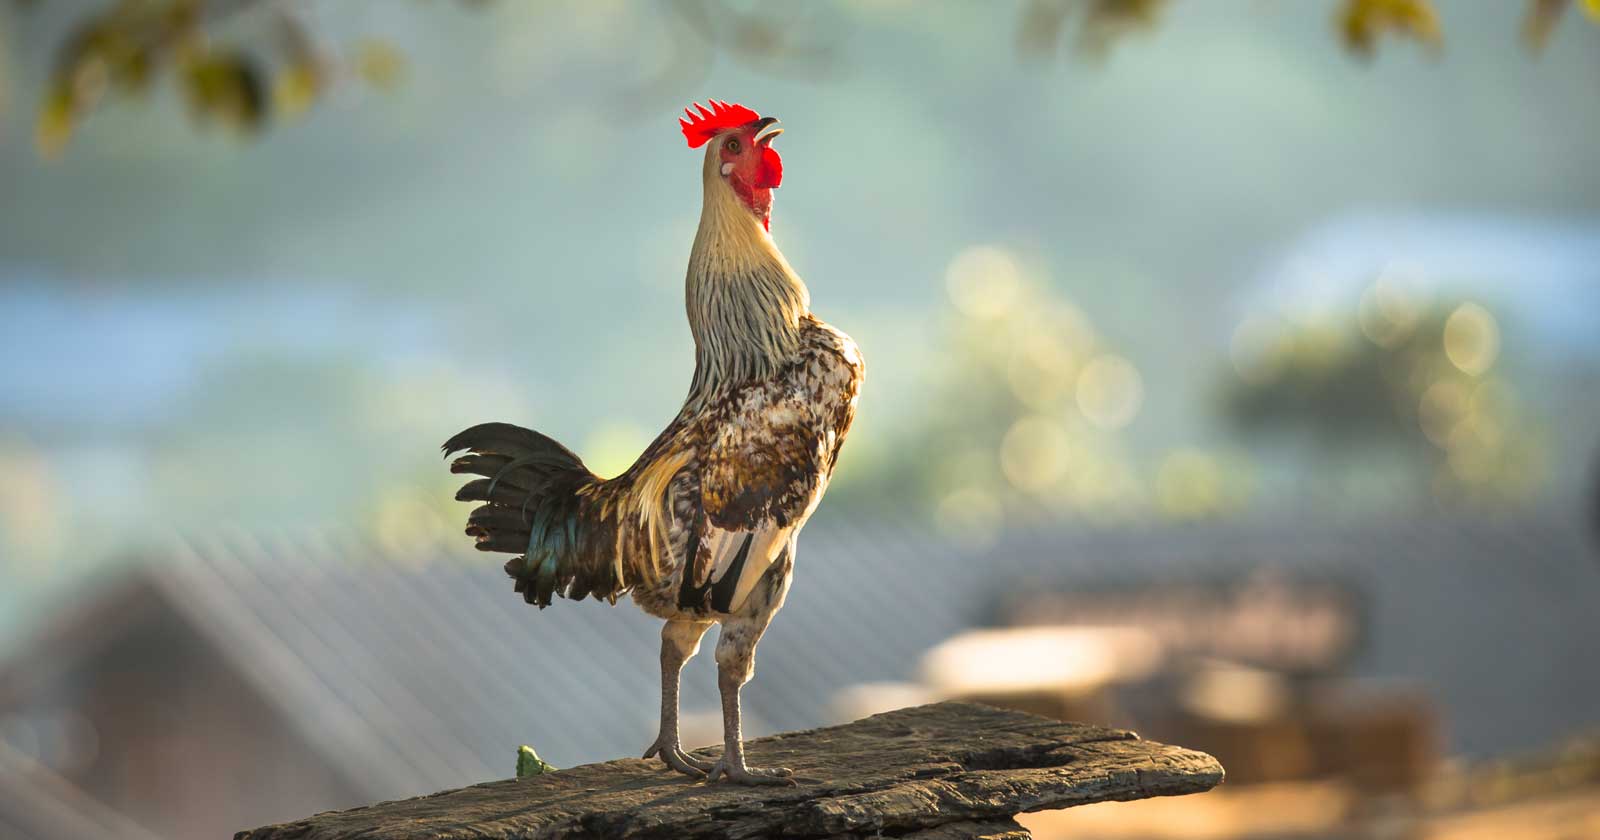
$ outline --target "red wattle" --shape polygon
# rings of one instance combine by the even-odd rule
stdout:
[[[776,188],[780,186],[782,178],[782,163],[779,155],[771,146],[763,147],[755,184],[756,188]]]

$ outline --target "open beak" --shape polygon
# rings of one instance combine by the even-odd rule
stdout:
[[[764,117],[756,121],[754,134],[755,138],[754,143],[759,152],[759,164],[754,184],[757,188],[770,189],[780,187],[782,179],[782,162],[779,153],[771,147],[772,140],[782,132],[782,128],[769,128],[779,121],[772,117]]]
[[[756,130],[757,138],[755,142],[757,146],[764,147],[768,146],[774,138],[783,132],[783,128],[775,128],[762,134],[767,128],[779,122],[776,117],[764,117],[757,122]]]

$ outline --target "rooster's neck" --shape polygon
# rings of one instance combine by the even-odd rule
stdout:
[[[708,170],[703,211],[688,268],[686,288],[687,315],[696,344],[696,370],[690,398],[704,397],[738,383],[772,376],[794,357],[799,350],[801,321],[809,312],[809,292],[778,250],[761,219],[749,210],[724,179]]]

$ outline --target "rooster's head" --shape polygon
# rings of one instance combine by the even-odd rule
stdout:
[[[752,110],[741,105],[710,100],[710,108],[695,103],[694,110],[685,109],[686,118],[678,120],[691,149],[710,143],[706,153],[705,175],[708,190],[720,186],[730,190],[765,226],[769,226],[773,189],[779,187],[782,179],[782,161],[770,142],[782,132],[782,128],[769,128],[778,121],[772,117],[762,117]]]

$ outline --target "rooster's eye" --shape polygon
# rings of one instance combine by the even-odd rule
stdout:
[[[741,148],[737,138],[729,138],[726,143],[725,146],[726,151],[733,154],[737,154]]]

